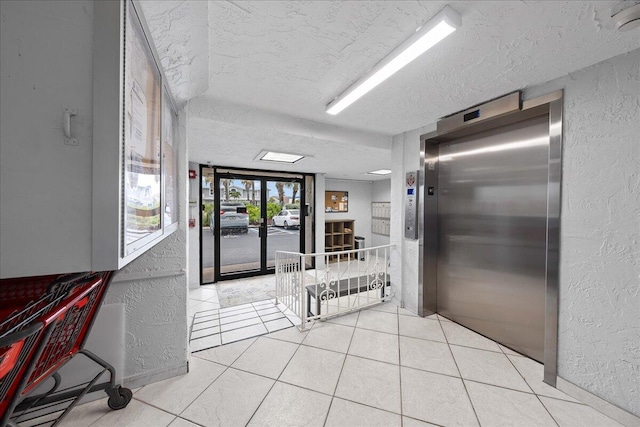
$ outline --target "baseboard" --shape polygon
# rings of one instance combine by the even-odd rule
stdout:
[[[618,422],[628,427],[635,427],[640,426],[640,417],[633,414],[612,404],[584,389],[558,376],[557,379],[556,388],[561,391],[600,412]]]
[[[160,381],[180,375],[188,373],[188,362],[169,368],[162,368],[154,371],[150,371],[128,377],[123,380],[123,385],[131,389],[139,388],[145,385]]]

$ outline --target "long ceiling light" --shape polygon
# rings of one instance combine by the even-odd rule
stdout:
[[[327,114],[336,115],[409,63],[442,40],[462,25],[461,15],[447,5],[445,8],[426,23],[417,29],[415,33],[402,43],[366,74],[326,106]]]

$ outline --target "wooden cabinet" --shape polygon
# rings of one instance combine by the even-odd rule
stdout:
[[[355,249],[354,242],[354,220],[347,219],[345,220],[325,220],[325,252],[336,252]],[[338,260],[348,260],[354,258],[354,254],[345,254],[339,255],[329,255],[329,262],[334,262]]]

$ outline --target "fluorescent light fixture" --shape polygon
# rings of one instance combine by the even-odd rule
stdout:
[[[426,23],[417,29],[416,32],[384,58],[364,76],[327,105],[326,112],[332,115],[336,115],[409,63],[453,32],[462,25],[461,15],[447,5],[445,8]]]
[[[388,175],[392,173],[392,171],[387,169],[382,169],[378,170],[365,173],[367,174],[374,175]]]
[[[276,152],[272,151],[263,150],[258,156],[255,160],[293,164],[306,157],[304,155],[289,153]]]

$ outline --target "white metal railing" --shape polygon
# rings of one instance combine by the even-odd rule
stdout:
[[[392,296],[388,271],[390,252],[394,244],[374,247],[335,252],[307,254],[283,251],[276,251],[276,304],[282,304],[300,319],[300,329],[305,330],[308,321],[347,313],[389,300]],[[315,268],[309,268],[314,264],[311,260],[315,260]]]

